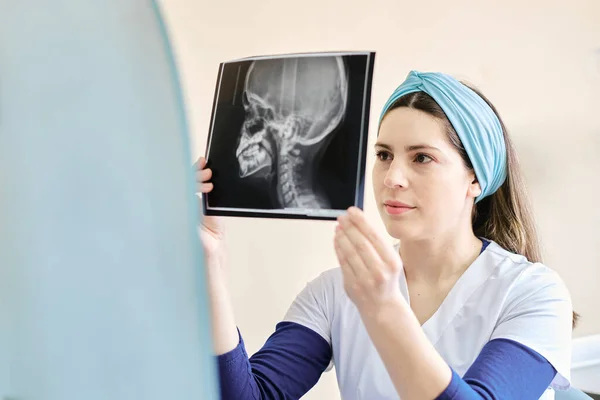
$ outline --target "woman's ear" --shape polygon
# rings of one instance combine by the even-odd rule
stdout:
[[[475,175],[473,173],[472,176],[472,180],[469,186],[468,191],[468,195],[471,197],[475,198],[479,196],[482,192],[481,186],[480,185]]]

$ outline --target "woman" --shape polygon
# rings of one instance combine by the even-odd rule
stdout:
[[[375,231],[360,209],[352,207],[339,219],[333,243],[340,266],[325,272],[305,286],[263,347],[249,359],[232,316],[231,306],[221,273],[225,263],[221,227],[218,219],[205,217],[201,234],[207,257],[213,318],[213,329],[223,399],[298,399],[315,384],[322,373],[334,364],[343,399],[547,399],[554,398],[554,390],[569,388],[570,349],[573,312],[570,296],[559,276],[540,262],[540,250],[515,152],[496,109],[480,94],[446,74],[411,72],[388,100],[381,115],[374,168],[372,174],[376,203],[388,233],[401,243],[392,248]],[[199,190],[204,193],[212,191],[211,172],[203,158],[197,163]]]

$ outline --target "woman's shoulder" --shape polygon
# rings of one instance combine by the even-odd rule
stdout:
[[[545,297],[549,300],[554,299],[568,300],[570,303],[570,294],[565,283],[558,272],[544,263],[540,262],[533,262],[529,260],[524,256],[510,251],[504,248],[491,240],[484,253],[488,264],[491,270],[491,277],[502,280],[508,283],[510,289],[508,295],[510,297],[523,299],[535,295]]]
[[[315,276],[309,281],[308,286],[315,290],[327,292],[333,294],[337,293],[340,289],[343,289],[343,277],[342,272],[340,267],[334,267],[323,270]]]
[[[531,262],[526,257],[511,252],[492,242],[488,247],[488,263],[494,267],[490,285],[497,284],[500,289],[496,292],[499,308],[491,339],[506,339],[515,341],[535,351],[549,361],[558,372],[551,386],[555,388],[568,388],[570,375],[570,352],[572,328],[572,314],[573,310],[570,293],[560,275],[553,269],[541,262]]]

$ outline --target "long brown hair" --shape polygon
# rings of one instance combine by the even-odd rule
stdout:
[[[507,160],[507,178],[501,187],[491,195],[476,203],[473,209],[473,230],[475,235],[492,240],[507,250],[525,256],[530,262],[542,262],[541,248],[534,216],[516,151],[505,126],[498,112],[492,103],[477,89],[463,82],[463,84],[473,90],[487,103],[497,116],[501,125],[506,146]],[[427,94],[419,91],[407,94],[399,99],[389,108],[388,112],[399,107],[407,107],[423,111],[441,121],[445,124],[449,139],[461,156],[466,167],[472,171],[473,166],[455,130],[443,110],[433,98]],[[575,327],[579,318],[577,313],[573,312],[573,327]]]

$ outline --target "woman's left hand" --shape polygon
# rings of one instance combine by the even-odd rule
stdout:
[[[343,273],[345,291],[356,306],[363,317],[374,317],[388,305],[396,305],[400,302],[405,301],[399,289],[400,275],[402,271],[402,262],[399,255],[376,231],[368,222],[363,211],[356,207],[350,207],[347,213],[339,217],[334,241],[336,254]]]

